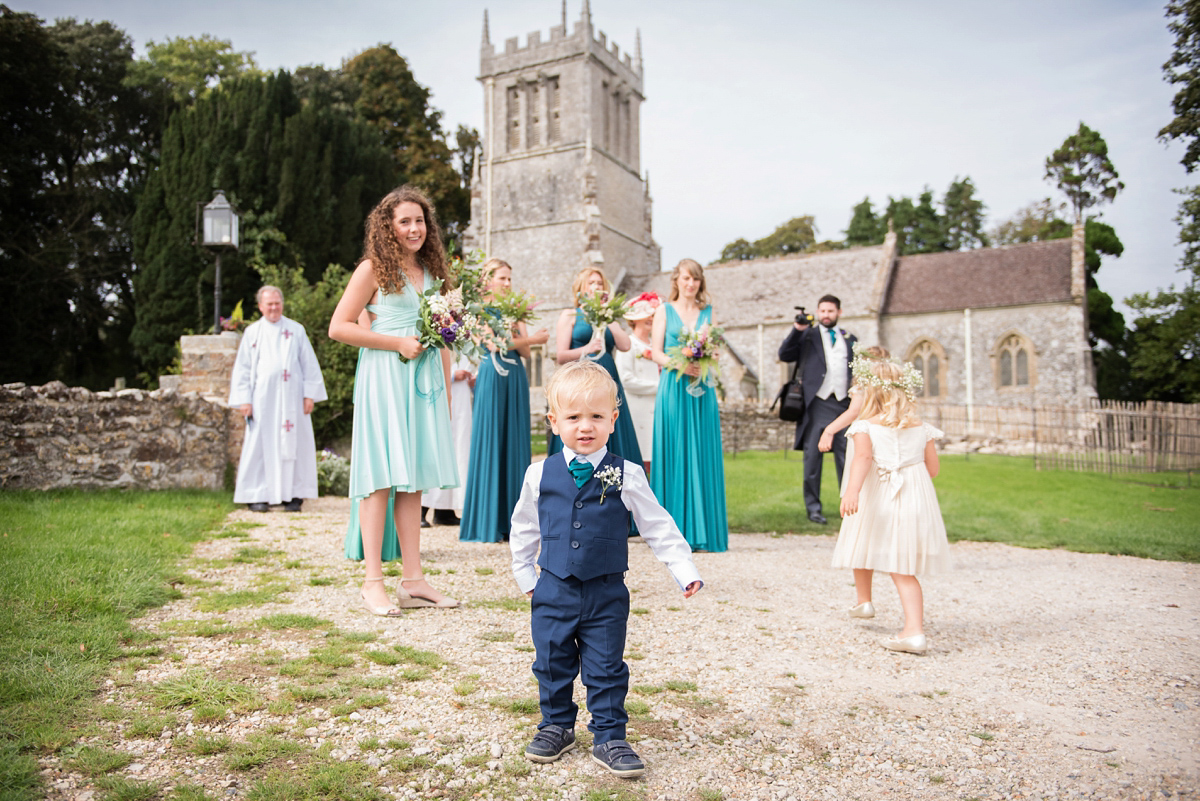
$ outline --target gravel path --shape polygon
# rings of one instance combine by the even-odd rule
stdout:
[[[930,651],[924,658],[887,652],[875,643],[899,628],[899,602],[888,578],[876,577],[876,619],[853,621],[844,612],[854,599],[850,574],[828,568],[833,537],[732,535],[728,553],[695,556],[707,587],[686,602],[646,546],[633,543],[628,582],[634,597],[627,654],[632,673],[630,737],[649,767],[643,780],[625,782],[606,776],[582,746],[555,764],[534,767],[520,757],[539,717],[520,703],[536,698],[527,614],[510,572],[507,546],[459,543],[456,528],[426,529],[424,555],[435,586],[467,602],[458,610],[416,610],[395,621],[369,616],[357,600],[361,568],[340,553],[349,502],[331,498],[307,502],[301,515],[233,513],[226,536],[197,546],[180,599],[136,622],[161,636],[162,654],[145,657],[110,680],[104,700],[113,703],[92,743],[132,754],[135,761],[112,775],[159,782],[164,798],[179,784],[201,785],[214,797],[268,797],[263,784],[316,758],[369,766],[369,780],[387,798],[596,799],[595,789],[612,790],[618,799],[939,799],[1196,798],[1200,793],[1200,565],[972,543],[954,544],[956,572],[924,581]],[[256,689],[260,702],[206,724],[195,721],[195,707],[181,707],[157,736],[134,723],[161,710],[152,691],[165,681],[197,671]],[[235,744],[264,733],[303,745],[305,752],[239,771],[226,753],[197,755],[197,736],[227,736]],[[94,779],[57,758],[44,761],[52,798],[104,798]],[[218,593],[267,587],[274,578],[290,589],[275,602],[203,613]],[[395,645],[436,652],[446,665],[376,664],[363,656]],[[259,619],[284,612],[316,616],[337,628],[264,628]],[[227,622],[197,637],[193,620]],[[331,642],[341,644],[345,662],[327,657]],[[336,687],[322,699],[302,688]]]

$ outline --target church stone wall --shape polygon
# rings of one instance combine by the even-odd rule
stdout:
[[[974,403],[1000,406],[1075,405],[1095,395],[1086,378],[1084,359],[1091,357],[1083,348],[1082,307],[1072,302],[971,310],[971,344]],[[897,358],[905,358],[910,348],[922,338],[932,339],[942,346],[946,353],[944,401],[955,403],[966,403],[966,371],[963,357],[966,345],[963,311],[888,316],[882,319],[883,342]],[[1023,387],[1000,387],[996,364],[996,350],[1002,339],[1013,333],[1024,336],[1033,347],[1030,385]]]

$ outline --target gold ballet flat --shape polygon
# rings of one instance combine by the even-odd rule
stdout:
[[[853,618],[873,618],[876,614],[872,602],[866,601],[853,607],[848,610],[848,615]]]
[[[927,641],[926,637],[923,633],[903,638],[892,637],[884,639],[880,643],[884,648],[892,651],[909,653],[920,655],[925,654],[927,649]]]

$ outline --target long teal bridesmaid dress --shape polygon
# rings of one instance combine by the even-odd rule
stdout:
[[[652,468],[649,482],[655,495],[674,520],[693,549],[714,552],[726,551],[728,544],[728,529],[719,413],[715,388],[699,384],[673,370],[663,370],[660,377],[654,419]],[[673,306],[667,303],[664,351],[678,345],[685,328]],[[698,315],[697,328],[711,321],[712,313],[709,305]],[[698,395],[689,392],[690,384]]]
[[[480,363],[476,378],[469,465],[459,537],[463,541],[494,543],[508,539],[511,515],[519,498],[524,475],[531,462],[531,423],[528,379],[522,359],[515,349],[504,354],[492,353]]]
[[[628,411],[625,394],[612,354],[615,344],[612,333],[605,329],[605,350],[595,361],[608,371],[617,385],[619,414],[613,434],[608,444],[609,450],[640,466],[645,463],[637,442],[636,431]],[[582,347],[592,340],[593,329],[586,321],[581,310],[577,309],[575,324],[572,330],[570,349]],[[562,442],[558,436],[550,433],[547,444],[549,456],[562,451]]]
[[[344,547],[348,559],[363,560],[359,508],[360,501],[378,489],[390,489],[381,557],[386,561],[400,557],[393,512],[394,492],[419,492],[427,489],[456,487],[459,481],[454,455],[441,352],[437,349],[427,349],[413,361],[402,362],[395,351],[361,348],[355,377],[350,486],[352,506]],[[394,336],[416,336],[420,294],[407,283],[399,294],[379,294],[379,303],[368,305],[366,309],[376,315],[370,330]],[[424,289],[431,288],[431,276],[425,272]]]

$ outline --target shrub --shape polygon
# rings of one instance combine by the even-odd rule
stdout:
[[[344,497],[348,496],[349,490],[350,464],[348,460],[325,448],[317,454],[318,491],[320,496],[334,495]]]

